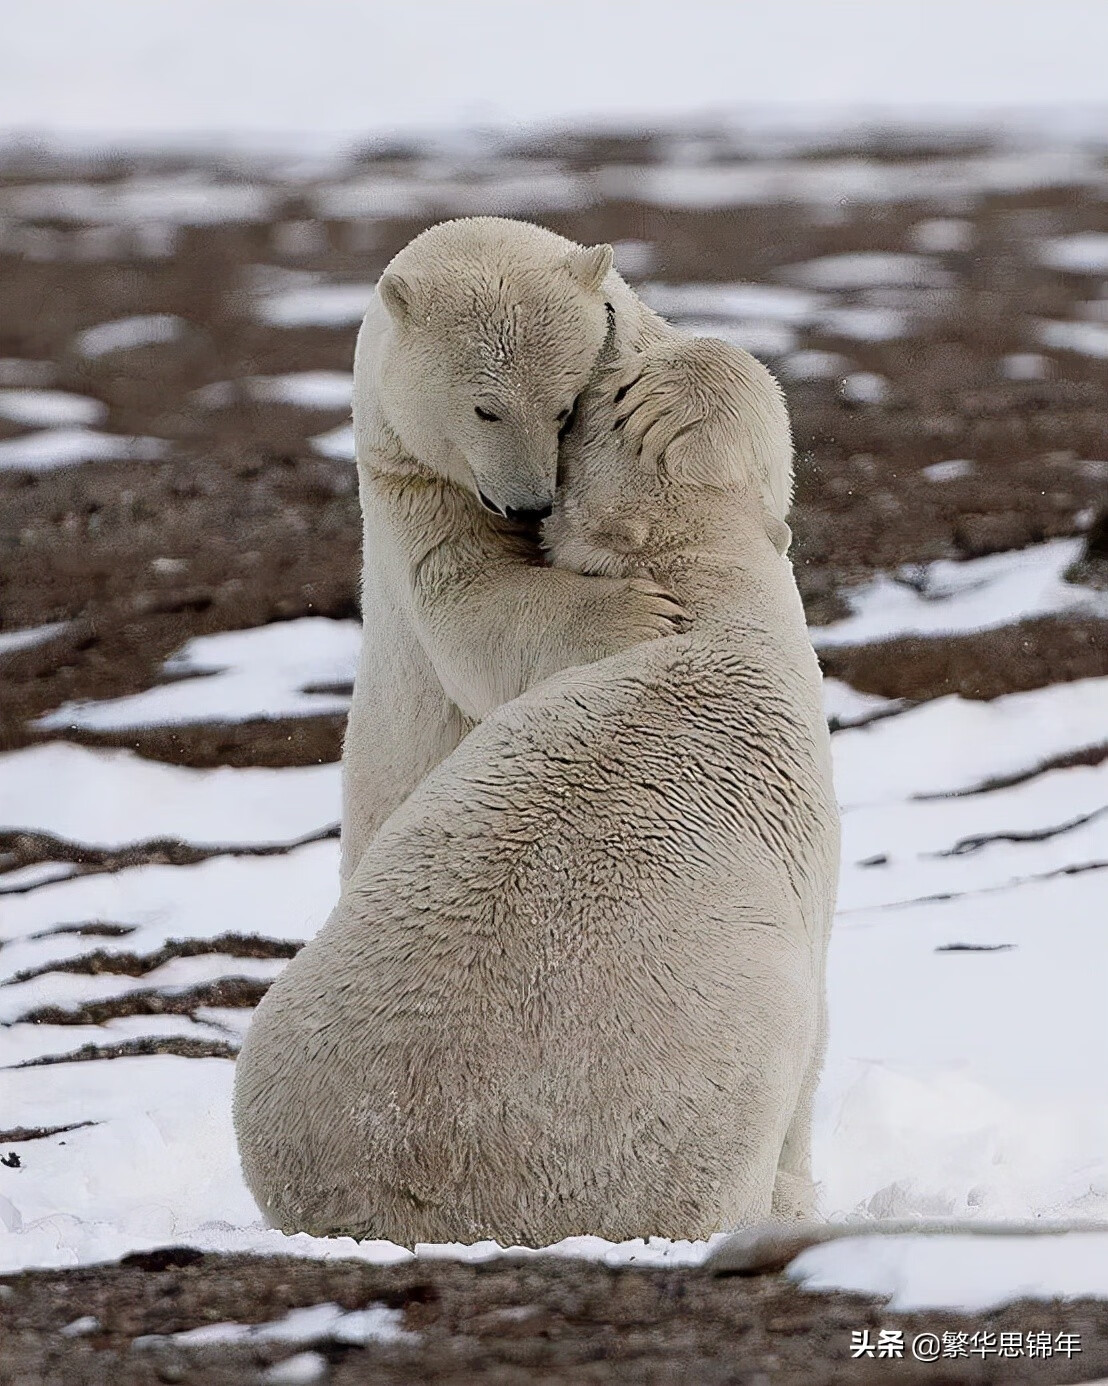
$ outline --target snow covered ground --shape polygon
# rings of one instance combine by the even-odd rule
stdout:
[[[163,440],[156,438],[130,437],[101,433],[79,426],[47,428],[0,441],[0,469],[11,468],[29,471],[45,470],[98,460],[141,459],[152,460],[165,455],[167,449]]]
[[[373,230],[374,219],[488,212],[538,216],[632,200],[662,213],[804,205],[814,224],[834,225],[849,208],[919,204],[888,249],[818,256],[807,248],[759,282],[665,282],[646,241],[616,247],[647,300],[684,326],[725,336],[769,357],[787,382],[831,380],[852,405],[880,408],[890,389],[867,354],[883,342],[920,344],[937,315],[949,311],[973,237],[972,209],[1041,188],[1108,194],[1102,119],[1082,112],[1076,139],[1054,138],[1067,121],[1001,113],[1010,100],[1103,97],[1103,7],[1058,0],[1045,27],[1030,0],[1008,6],[1005,25],[963,0],[896,8],[870,0],[843,11],[808,0],[730,10],[736,28],[717,29],[723,6],[694,0],[664,45],[642,6],[565,0],[521,8],[503,0],[382,5],[360,15],[339,1],[274,9],[248,0],[150,6],[110,0],[100,6],[22,7],[0,51],[0,128],[97,146],[105,129],[127,143],[206,136],[219,126],[268,143],[292,124],[308,138],[240,172],[146,170],[90,182],[22,179],[0,188],[0,240],[33,261],[169,257],[189,227],[266,223],[296,190],[275,258],[318,236],[319,217]],[[1108,742],[1108,679],[1085,679],[977,703],[949,696],[917,706],[826,683],[844,824],[843,880],[830,960],[831,1043],[817,1105],[815,1158],[823,1213],[859,1224],[886,1217],[1108,1219],[1108,1077],[1103,1038],[1108,766],[1072,762]],[[286,1237],[263,1226],[239,1174],[228,1109],[234,1056],[258,993],[327,916],[337,882],[338,766],[195,770],[58,740],[0,755],[0,827],[91,849],[92,869],[63,854],[0,876],[0,1270],[83,1264],[170,1242],[206,1248],[399,1261],[412,1254],[389,1243]],[[850,149],[846,123],[813,107],[719,119],[732,142],[725,155],[691,131],[669,136],[666,157],[633,164],[501,155],[495,135],[430,139],[419,158],[369,168],[339,154],[355,129],[591,114],[623,122],[645,98],[683,114],[735,98],[837,102],[857,91],[900,110],[938,99],[989,105],[1004,137],[988,147],[873,160]],[[142,692],[55,708],[37,726],[91,733],[336,714],[347,708],[357,625],[314,617],[189,641]],[[1108,597],[1064,579],[1082,544],[1064,537],[1013,552],[889,571],[846,593],[849,615],[812,633],[818,648],[979,632],[1037,616],[1104,616]],[[799,1284],[892,1294],[896,1306],[980,1307],[1019,1295],[1108,1294],[1103,1237],[1069,1239],[851,1239],[806,1251],[789,1271]],[[57,383],[51,361],[0,359],[0,418],[0,470],[23,472],[167,455],[166,439],[103,431],[105,405]],[[996,361],[1007,380],[1040,380],[1058,365],[1040,349],[1104,359],[1108,238],[1098,230],[1056,235],[1025,224],[1044,271],[1081,279],[1083,303],[1037,320],[1033,339]],[[374,288],[370,276],[257,265],[241,307],[267,333],[355,327]],[[196,408],[216,412],[239,402],[335,412],[350,406],[348,373],[276,370],[198,386]],[[66,350],[87,366],[176,348],[196,330],[183,316],[124,305],[74,332]],[[572,1239],[552,1251],[618,1263],[697,1265],[705,1244]],[[338,470],[354,454],[351,426],[321,419],[311,446]],[[66,621],[0,633],[0,661],[62,636]],[[967,453],[921,469],[938,488],[972,475],[980,463]],[[407,80],[432,22],[451,61]],[[235,80],[196,84],[194,74],[236,52]],[[418,1248],[423,1256],[492,1257],[485,1246]],[[531,43],[557,62],[497,64]],[[155,839],[184,844],[188,860],[168,865]],[[609,49],[630,47],[645,61],[610,64]],[[581,70],[565,82],[567,35]],[[97,870],[105,852],[134,859]]]
[[[837,779],[844,815],[843,882],[830,962],[831,1044],[817,1108],[816,1157],[823,1212],[835,1218],[946,1216],[999,1218],[1108,1216],[1108,1086],[1098,1019],[1108,967],[1102,868],[1108,856],[1108,766],[1047,767],[1108,738],[1108,680],[1087,680],[972,704],[951,696],[911,709],[829,683]],[[170,1241],[220,1248],[391,1259],[409,1254],[391,1245],[290,1238],[264,1228],[238,1173],[229,1109],[232,1062],[165,1052],[94,1062],[47,1063],[89,1044],[100,1048],[147,1036],[238,1043],[248,1012],[204,1000],[213,981],[270,979],[281,959],[241,956],[244,936],[288,944],[320,926],[336,888],[337,846],[329,839],[262,856],[245,854],[252,845],[280,847],[328,830],[337,817],[338,768],[181,770],[132,755],[55,743],[11,753],[0,762],[0,823],[94,845],[136,844],[162,834],[204,848],[208,858],[183,867],[152,864],[34,884],[7,883],[0,919],[5,1068],[0,1074],[0,1107],[8,1124],[59,1133],[33,1142],[9,1141],[21,1165],[2,1171],[0,1267],[79,1264]],[[94,728],[311,711],[312,686],[349,679],[358,633],[350,623],[307,620],[198,640],[170,661],[169,672],[192,675],[129,698],[63,710],[55,720]],[[1033,1277],[991,1276],[991,1251],[979,1251],[980,1275],[946,1276],[963,1252],[955,1241],[895,1262],[888,1243],[859,1265],[853,1242],[806,1252],[795,1273],[807,1283],[894,1284],[904,1304],[930,1297],[973,1305],[1011,1293],[1106,1292],[1094,1258],[1049,1253]],[[989,589],[996,620],[1013,619],[1035,595],[1041,556],[1032,552],[937,568],[928,578],[948,592],[949,628],[965,630],[958,605]],[[581,1238],[561,1251],[618,1260],[696,1262],[703,1245],[610,1246]],[[906,627],[903,606],[860,594],[856,638],[877,639]],[[159,1017],[128,1014],[127,995],[151,990],[196,1003]],[[90,1002],[107,1007],[100,1025],[65,1020]],[[89,955],[125,959],[119,970],[91,968]],[[196,955],[174,956],[173,940],[194,940]]]

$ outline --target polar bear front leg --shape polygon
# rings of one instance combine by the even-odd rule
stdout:
[[[343,795],[340,880],[347,881],[382,824],[432,770],[455,749],[472,725],[446,696],[435,674],[411,632],[398,632],[385,620],[365,630],[343,750],[342,777]]]
[[[446,693],[466,716],[478,721],[545,678],[565,668],[591,663],[641,642],[675,634],[688,616],[673,596],[648,579],[587,576],[560,569],[501,564],[465,582],[443,571],[442,564],[431,562],[422,568],[414,593],[417,632]]]
[[[826,1000],[821,997],[817,1040],[801,1085],[795,1110],[784,1140],[774,1184],[771,1213],[772,1220],[787,1222],[815,1217],[815,1189],[811,1166],[811,1148],[814,1099],[822,1068],[827,1038]]]

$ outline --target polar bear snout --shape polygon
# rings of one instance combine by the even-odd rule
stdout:
[[[536,527],[551,515],[553,508],[552,501],[540,507],[517,508],[509,505],[503,508],[494,502],[478,487],[478,496],[483,508],[506,519],[512,523],[529,527]]]
[[[487,509],[511,521],[537,523],[550,514],[555,498],[557,466],[556,436],[552,434],[548,448],[535,447],[533,440],[514,431],[505,440],[508,446],[493,453],[470,446],[461,448],[472,476],[474,489],[482,505]],[[530,463],[521,465],[519,460],[530,456]]]
[[[548,493],[538,488],[526,491],[516,487],[505,489],[507,495],[501,496],[494,485],[478,482],[476,489],[479,501],[485,509],[514,523],[536,525],[546,519],[552,512],[554,497],[553,485]]]

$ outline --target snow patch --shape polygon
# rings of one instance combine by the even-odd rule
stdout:
[[[149,955],[174,939],[204,940],[227,934],[244,934],[297,943],[311,937],[324,922],[338,889],[338,844],[329,838],[274,856],[220,856],[189,866],[150,865],[68,878],[7,899],[0,920],[0,938],[4,943],[1,975],[9,977],[20,971],[83,956],[90,951]],[[85,936],[70,932],[50,932],[59,922],[107,922],[130,930],[118,936]]]
[[[974,794],[852,806],[843,825],[843,868],[837,909],[843,918],[915,900],[968,898],[1068,871],[1108,858],[1108,761],[1096,766],[1078,766],[1044,772],[1021,783]],[[960,907],[948,902],[945,912],[956,916]]]
[[[914,249],[927,254],[961,252],[970,249],[975,237],[975,230],[972,222],[957,218],[934,218],[916,224],[908,235]]]
[[[0,389],[0,415],[30,427],[37,427],[91,425],[102,423],[107,417],[107,406],[97,399],[61,391],[38,389]]]
[[[1014,353],[1003,357],[999,363],[1000,372],[1005,378],[1015,381],[1037,380],[1046,378],[1050,372],[1050,359],[1036,353]]]
[[[411,175],[372,175],[316,189],[312,199],[322,219],[372,220],[386,218],[412,218],[433,220],[448,216],[492,215],[525,218],[586,207],[595,201],[592,176],[561,169],[550,161],[502,158],[494,163],[471,163],[461,169],[426,160],[418,164]]]
[[[98,1332],[101,1326],[99,1319],[91,1315],[87,1315],[77,1318],[58,1330],[62,1337],[82,1337]]]
[[[1047,266],[1073,273],[1092,274],[1108,274],[1108,232],[1085,232],[1048,240],[1041,246],[1040,259]]]
[[[240,958],[217,954],[204,954],[196,956],[176,958],[141,976],[85,975],[54,970],[23,982],[7,982],[0,997],[0,1025],[9,1026],[40,1007],[56,1008],[61,1011],[77,1012],[85,1004],[114,1000],[136,992],[156,990],[170,996],[203,984],[233,978],[273,980],[283,968],[283,961],[270,959]]]
[[[1046,761],[1108,743],[1108,679],[1092,678],[1002,697],[987,702],[966,700],[953,695],[936,699],[867,726],[842,730],[833,740],[835,783],[840,806],[844,809],[902,799],[973,792],[991,780],[1030,773]]]
[[[855,252],[829,256],[781,268],[779,274],[783,277],[817,289],[828,290],[854,290],[886,286],[899,286],[915,288],[936,288],[949,287],[955,282],[952,274],[931,258],[917,254],[878,252]]]
[[[257,314],[261,320],[273,326],[289,328],[314,326],[325,327],[351,327],[360,323],[374,294],[375,283],[329,284],[322,283],[298,288],[294,287],[263,297],[257,305]]]
[[[1090,1296],[1108,1297],[1108,1233],[1077,1232],[1055,1236],[989,1237],[966,1235],[867,1237],[860,1226],[858,1235],[807,1249],[786,1269],[788,1277],[808,1291],[835,1290],[885,1298],[889,1311],[906,1312],[930,1309],[954,1309],[964,1313],[979,1313],[1017,1299],[1066,1299]]]
[[[1072,145],[1055,148],[997,150],[979,155],[894,163],[858,158],[837,158],[802,161],[765,159],[696,165],[609,166],[596,172],[592,199],[635,200],[671,207],[721,208],[791,202],[833,208],[851,204],[880,204],[930,199],[949,206],[964,198],[1058,186],[1103,187],[1104,175],[1097,152]]]
[[[269,1367],[262,1373],[262,1380],[269,1386],[308,1386],[326,1377],[329,1365],[328,1360],[321,1353],[311,1351],[296,1354]]]
[[[355,460],[356,446],[353,424],[344,424],[335,429],[314,437],[311,441],[312,448],[321,455],[335,461],[351,461]]]
[[[95,358],[115,352],[171,342],[179,338],[188,325],[181,318],[167,314],[152,314],[131,317],[101,324],[79,333],[74,341],[74,348],[84,356]]]
[[[258,402],[286,404],[299,408],[317,410],[351,409],[354,377],[348,372],[316,370],[275,376],[254,376],[235,381],[215,382],[195,392],[194,398],[205,405],[219,407],[228,405],[241,395]]]
[[[132,224],[146,222],[204,226],[230,222],[267,220],[275,199],[273,190],[249,183],[218,183],[199,170],[175,175],[135,177],[116,182],[78,181],[59,183],[31,183],[9,190],[4,200],[6,210],[23,219]]]
[[[137,1350],[168,1343],[192,1347],[231,1346],[260,1343],[307,1344],[324,1341],[363,1345],[373,1342],[397,1343],[418,1341],[418,1336],[403,1329],[403,1312],[378,1304],[356,1311],[345,1311],[332,1302],[292,1310],[280,1319],[261,1324],[217,1323],[167,1335],[147,1335],[136,1339],[133,1345]]]
[[[797,333],[786,324],[772,321],[739,321],[683,319],[680,326],[693,335],[714,337],[758,356],[778,356],[790,351],[796,346]]]
[[[903,312],[891,309],[860,306],[849,306],[830,310],[820,315],[816,325],[827,334],[860,341],[877,342],[895,340],[908,335],[910,327],[910,317]]]
[[[802,381],[811,381],[841,378],[851,370],[852,362],[847,358],[836,353],[812,349],[807,349],[791,353],[779,363],[782,373],[793,380]]]
[[[100,433],[81,427],[47,429],[0,441],[0,469],[26,470],[38,472],[99,461],[135,460],[140,461],[158,460],[169,451],[169,444],[163,439]]]
[[[847,403],[862,404],[880,404],[889,397],[889,385],[885,378],[877,374],[869,372],[856,372],[843,379],[839,390],[843,398]]]
[[[812,321],[825,302],[821,296],[792,288],[754,283],[713,284],[709,283],[672,284],[653,282],[640,285],[637,292],[652,309],[666,316],[681,318],[685,317],[763,320],[798,325]]]
[[[921,475],[931,482],[944,482],[952,480],[961,479],[970,475],[975,471],[975,464],[972,460],[964,459],[952,459],[927,465],[921,469]]]
[[[352,684],[361,638],[360,622],[307,617],[239,631],[229,631],[192,640],[166,662],[162,672],[171,681],[137,694],[109,700],[67,704],[39,719],[36,725],[45,729],[76,727],[95,730],[295,717],[346,712],[351,699],[344,693],[304,691],[311,686]]]
[[[1043,321],[1038,324],[1038,334],[1044,345],[1096,358],[1108,358],[1108,324],[1091,321]]]
[[[650,241],[631,239],[613,241],[614,265],[621,275],[634,279],[639,279],[653,271],[657,257],[656,246]]]
[[[967,561],[939,560],[927,565],[903,567],[895,575],[879,574],[864,585],[844,592],[853,614],[831,625],[813,628],[810,635],[817,648],[869,643],[905,635],[954,635],[1000,627],[1017,620],[1075,611],[1108,615],[1108,594],[1065,581],[1063,575],[1081,555],[1085,544],[1079,539],[1056,539],[1019,551],[998,553]]]
[[[836,729],[864,722],[902,710],[907,705],[904,700],[891,699],[858,691],[838,679],[824,677],[823,682],[823,703],[825,715]]]
[[[67,629],[70,623],[64,621],[8,632],[0,632],[0,657],[15,652],[49,642]]]
[[[126,749],[95,749],[59,742],[32,746],[0,755],[0,826],[48,833],[90,846],[119,847],[163,836],[203,844],[267,844],[296,840],[338,821],[340,814],[339,765],[283,769],[221,767],[203,770],[146,760]]]
[[[103,1048],[138,1040],[163,1040],[184,1039],[239,1044],[242,1035],[232,1027],[201,1016],[199,1007],[196,1022],[187,1015],[140,1015],[116,1017],[99,1024],[74,1024],[16,1023],[7,1025],[4,1031],[5,1060],[10,1068],[75,1053],[87,1046]]]

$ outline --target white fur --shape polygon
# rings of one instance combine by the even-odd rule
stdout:
[[[753,358],[718,343],[667,337],[616,378],[602,372],[564,449],[565,500],[547,526],[553,561],[613,575],[645,571],[674,590],[692,614],[691,629],[558,674],[488,715],[389,819],[366,850],[327,926],[290,964],[260,1005],[238,1063],[234,1114],[247,1181],[269,1219],[285,1230],[389,1238],[402,1243],[479,1239],[546,1245],[568,1235],[703,1237],[722,1228],[811,1212],[810,1101],[822,1054],[825,953],[837,882],[838,828],[819,678],[790,564],[781,554],[783,519],[767,507],[766,466],[790,453],[787,418],[775,381]],[[696,407],[670,453],[650,430],[691,399]],[[615,405],[616,383],[640,377]]]
[[[481,717],[552,672],[596,659],[674,629],[676,608],[654,584],[641,580],[588,578],[544,567],[533,527],[510,523],[495,511],[542,511],[553,502],[560,432],[612,329],[632,345],[666,328],[612,271],[610,247],[583,248],[538,226],[493,217],[445,222],[417,236],[387,267],[359,335],[355,362],[354,419],[364,533],[362,598],[364,633],[344,754],[342,875],[348,877],[380,824]],[[495,423],[478,417],[477,407],[498,417]]]
[[[609,247],[583,248],[538,226],[495,217],[441,223],[417,237],[390,263],[359,335],[355,366],[354,417],[364,532],[362,597],[364,632],[344,753],[342,876],[348,878],[380,824],[483,716],[556,670],[598,659],[649,638],[672,633],[677,611],[654,584],[641,578],[591,578],[545,566],[534,535],[485,509],[478,492],[500,507],[541,509],[553,499],[562,416],[583,388],[609,331],[615,349],[630,350],[685,337],[644,306],[612,268]],[[656,418],[641,408],[635,418],[650,423],[647,458],[658,456],[674,436],[714,414],[700,384]],[[752,459],[771,510],[784,523],[791,498],[791,453],[787,436],[768,431],[766,456]],[[501,419],[495,424],[476,417],[477,404]]]

